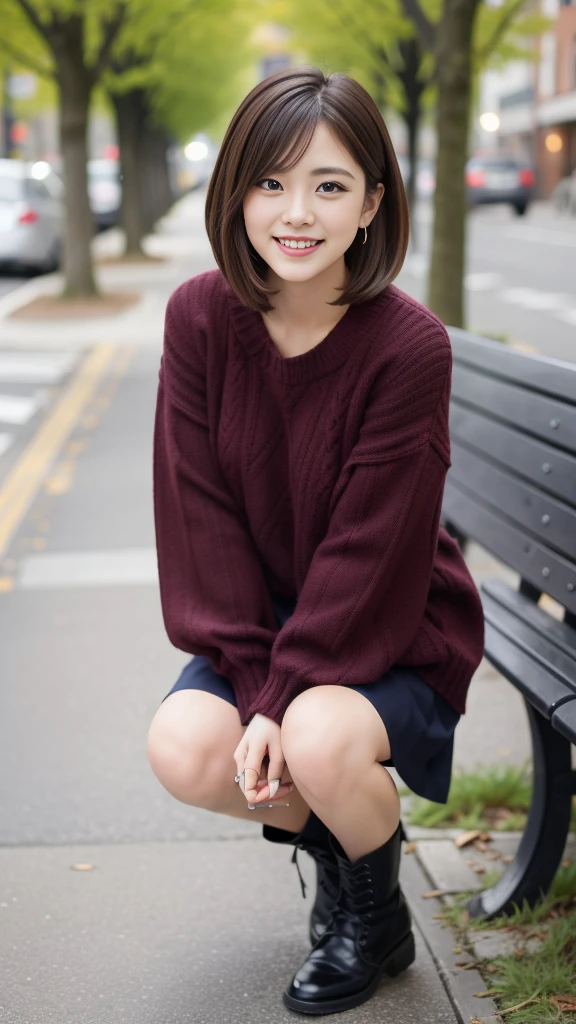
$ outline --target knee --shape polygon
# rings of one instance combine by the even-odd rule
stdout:
[[[332,703],[329,690],[340,691],[339,687],[323,686],[309,689],[294,699],[285,712],[281,728],[281,743],[286,762],[294,780],[304,787],[319,801],[329,801],[353,775],[354,752],[349,735],[338,712],[338,699]]]
[[[173,797],[187,804],[208,809],[217,809],[227,766],[229,775],[234,766],[233,758],[225,767],[221,744],[211,730],[203,730],[200,735],[186,723],[174,715],[166,713],[168,709],[161,706],[154,718],[149,729],[146,742],[146,754],[153,772],[160,783]]]

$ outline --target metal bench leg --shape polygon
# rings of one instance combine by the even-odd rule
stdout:
[[[532,906],[540,895],[547,892],[558,868],[564,851],[570,822],[573,785],[573,774],[571,770],[571,743],[553,729],[549,722],[525,700],[532,736],[534,775],[532,801],[525,830],[514,860],[494,886],[474,896],[467,906],[471,916],[488,918],[513,912],[514,904],[521,906],[525,899]]]

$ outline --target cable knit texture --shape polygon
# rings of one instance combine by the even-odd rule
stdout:
[[[368,683],[396,665],[410,666],[462,714],[469,682],[482,657],[484,624],[480,598],[456,543],[439,524],[445,476],[451,462],[448,421],[452,352],[445,327],[430,311],[395,286],[348,310],[326,337],[308,352],[285,359],[271,339],[261,315],[242,303],[217,269],[187,279],[171,296],[166,311],[164,351],[160,368],[154,443],[154,500],[161,597],[166,630],[173,645],[189,653],[208,656],[216,672],[231,680],[243,726],[258,712],[281,723],[286,707],[301,692],[316,685]],[[293,616],[279,629],[268,590],[272,589],[297,601]]]

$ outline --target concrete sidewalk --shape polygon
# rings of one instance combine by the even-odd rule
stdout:
[[[151,501],[151,435],[164,310],[168,296],[180,282],[211,265],[202,228],[202,194],[191,194],[171,212],[148,247],[169,257],[164,264],[99,268],[106,287],[139,288],[143,300],[123,315],[102,322],[0,322],[0,348],[6,351],[85,350],[102,341],[112,342],[125,359],[116,363],[76,422],[55,465],[66,464],[65,486],[39,489],[13,540],[2,570],[10,585],[0,589],[4,705],[0,719],[0,741],[4,768],[0,781],[0,1019],[11,1024],[137,1024],[229,1024],[258,1024],[296,1019],[281,1003],[281,992],[308,951],[306,926],[311,900],[303,900],[288,850],[261,841],[259,824],[226,818],[183,805],[170,797],[154,778],[145,755],[145,738],[153,714],[187,658],[170,646],[163,629],[155,572],[150,570],[154,541]],[[463,1014],[427,938],[420,893],[430,884],[413,857],[403,857],[403,881],[417,917],[418,959],[410,971],[383,986],[368,1004],[339,1017],[357,1022],[411,1024],[462,1022]],[[522,762],[529,754],[522,707],[512,688],[484,666],[473,681],[469,714],[458,729],[457,763],[466,767],[486,760]],[[479,550],[472,551],[475,573],[492,572],[492,565]],[[313,885],[313,864],[303,856],[303,872]]]

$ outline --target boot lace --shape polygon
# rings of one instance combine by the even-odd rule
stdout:
[[[326,867],[335,867],[334,859],[330,851],[321,847],[315,847],[313,851],[303,844],[299,844],[294,847],[291,863],[295,864],[298,874],[301,886],[303,898],[306,898],[306,884],[302,876],[297,856],[300,849],[311,853],[315,861]],[[320,885],[326,894],[333,898],[334,894],[332,888],[324,876],[320,875],[318,879]]]

